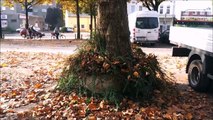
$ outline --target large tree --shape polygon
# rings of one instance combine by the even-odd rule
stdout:
[[[131,58],[132,56],[131,48],[130,44],[129,35],[128,19],[127,12],[127,0],[98,0],[98,31],[101,37],[105,40],[106,44],[106,50],[109,56],[114,57],[120,56],[124,57],[128,57]]]
[[[150,10],[158,11],[158,6],[159,6],[161,2],[166,1],[164,0],[138,0],[142,2],[144,7],[146,7]]]
[[[4,0],[4,5],[9,6],[13,6],[14,3],[20,3],[25,9],[26,22],[25,27],[27,30],[29,28],[29,24],[28,13],[31,8],[32,10],[32,7],[38,4],[49,3],[53,1],[51,0]]]

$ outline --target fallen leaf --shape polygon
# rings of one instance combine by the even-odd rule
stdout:
[[[42,87],[42,84],[41,83],[37,83],[34,85],[35,86],[33,87],[38,89]]]
[[[136,70],[133,74],[135,77],[139,78],[139,74]]]

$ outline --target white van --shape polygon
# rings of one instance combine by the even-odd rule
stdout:
[[[130,34],[130,41],[133,43],[151,43],[149,44],[153,45],[158,41],[159,35],[159,14],[155,11],[137,11],[133,13],[128,15],[129,24]]]

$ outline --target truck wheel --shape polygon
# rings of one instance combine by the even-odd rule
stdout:
[[[190,64],[188,71],[188,75],[189,85],[195,90],[201,92],[207,91],[209,86],[210,81],[207,77],[205,73],[203,73],[203,69],[201,60],[193,60]]]

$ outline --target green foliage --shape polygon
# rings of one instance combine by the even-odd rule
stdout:
[[[46,19],[45,17],[45,22],[49,24],[51,27],[51,29],[54,29],[57,25],[59,27],[64,25],[63,14],[62,10],[58,8],[48,8],[47,10]]]
[[[67,28],[66,27],[62,27],[60,31],[61,32],[67,32]]]

